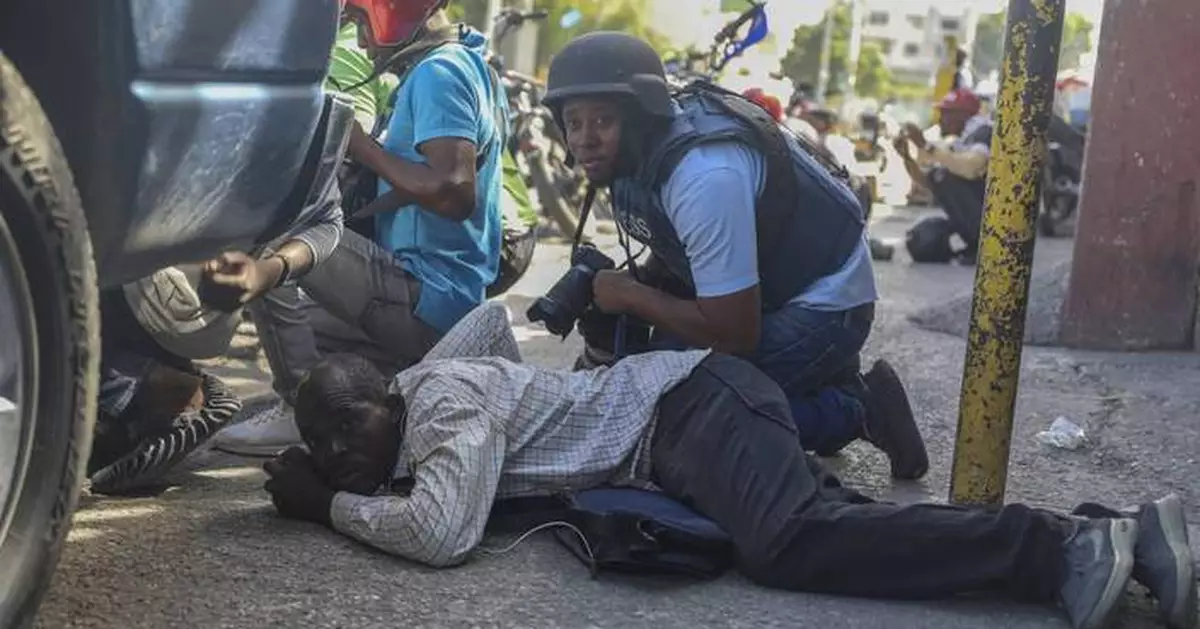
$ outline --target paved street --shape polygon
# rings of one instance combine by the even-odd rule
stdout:
[[[764,591],[732,575],[711,583],[680,583],[606,576],[592,580],[582,565],[552,541],[535,537],[506,555],[480,557],[458,570],[432,571],[374,552],[320,528],[278,519],[262,489],[261,462],[203,451],[170,476],[158,495],[132,499],[85,498],[40,622],[40,627],[175,627],[603,627],[607,628],[788,627],[881,629],[986,627],[1030,629],[1067,627],[1056,611],[984,599],[931,604],[876,602]],[[1084,499],[1122,505],[1176,490],[1191,507],[1189,515],[1200,522],[1200,354],[1112,355],[1030,347],[1026,352],[1012,450],[1008,498],[1066,510]],[[888,356],[904,377],[930,448],[932,471],[922,483],[892,485],[880,454],[857,444],[833,464],[842,470],[848,482],[872,494],[904,500],[943,500],[947,490],[964,343],[960,337],[918,328],[907,317],[931,305],[943,304],[971,290],[972,268],[912,265],[901,252],[893,263],[876,263],[883,298],[866,357]],[[563,342],[523,323],[524,308],[565,269],[566,246],[543,244],[529,276],[504,299],[515,314],[525,359],[545,364],[568,366],[579,345],[575,336]],[[1086,429],[1090,444],[1079,451],[1054,450],[1035,442],[1034,435],[1062,415]],[[265,366],[261,360],[227,359],[219,370],[248,395],[265,390]],[[878,215],[875,234],[898,240],[913,217],[907,209]],[[1069,240],[1040,242],[1036,267],[1043,272],[1070,257]],[[1122,627],[1155,627],[1143,596],[1133,593]]]

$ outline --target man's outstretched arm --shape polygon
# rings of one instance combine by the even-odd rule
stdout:
[[[410,412],[433,415],[408,436],[413,457],[413,488],[410,495],[363,496],[344,492],[335,494],[330,509],[330,519],[334,529],[382,551],[435,567],[447,567],[462,563],[482,539],[504,462],[505,438],[502,430],[479,408],[455,400],[451,394],[443,394],[433,406],[411,408]]]

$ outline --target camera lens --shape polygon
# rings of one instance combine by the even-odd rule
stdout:
[[[575,316],[549,297],[539,297],[526,312],[528,319],[532,322],[541,322],[546,328],[551,333],[564,338],[570,333],[574,322]]]

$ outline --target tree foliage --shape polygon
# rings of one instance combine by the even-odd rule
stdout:
[[[992,13],[981,15],[978,25],[972,55],[972,66],[976,77],[981,77],[1000,69],[1003,57],[1004,34],[1006,27],[1006,13]],[[1059,69],[1072,69],[1078,66],[1083,55],[1091,52],[1091,35],[1095,26],[1087,17],[1079,13],[1071,12],[1065,16],[1062,41],[1060,50]]]
[[[822,42],[827,15],[818,24],[799,26],[794,33],[791,47],[781,61],[780,72],[798,85],[803,83],[817,85],[820,70]],[[855,78],[855,92],[861,96],[880,98],[890,95],[893,85],[892,73],[887,66],[882,48],[877,43],[865,41],[860,49]],[[831,57],[829,67],[829,90],[843,93],[849,86],[849,56],[851,17],[849,5],[839,2],[832,11],[834,21],[831,45]]]
[[[1092,51],[1091,38],[1092,32],[1095,27],[1093,23],[1081,14],[1072,12],[1067,14],[1065,19],[1059,66],[1060,69],[1072,69],[1078,67],[1082,57]]]

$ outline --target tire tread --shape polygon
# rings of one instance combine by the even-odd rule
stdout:
[[[60,288],[67,296],[66,310],[56,323],[64,325],[61,341],[69,357],[65,368],[71,380],[69,407],[71,414],[67,450],[48,526],[41,536],[44,556],[31,577],[34,585],[25,601],[17,601],[14,621],[18,627],[30,623],[57,562],[78,497],[91,440],[97,401],[100,347],[97,273],[81,201],[59,142],[33,94],[9,60],[0,53],[0,178],[11,182],[17,193],[34,211],[32,217],[4,215],[20,241],[28,229],[36,233],[53,261],[45,268],[31,272],[53,289]],[[48,397],[44,386],[56,383],[43,383],[38,395],[39,406]],[[34,295],[40,327],[44,304]],[[37,287],[31,282],[31,290],[44,291],[46,287]]]

